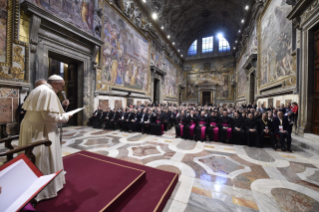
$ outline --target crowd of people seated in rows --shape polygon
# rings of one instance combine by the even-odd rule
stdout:
[[[216,141],[234,144],[253,146],[263,148],[267,140],[276,151],[277,149],[277,136],[280,140],[281,151],[286,151],[285,145],[285,138],[287,141],[287,151],[291,152],[291,136],[293,125],[296,120],[298,112],[298,106],[295,102],[291,105],[289,102],[286,106],[283,103],[280,108],[276,109],[273,107],[265,108],[263,104],[258,110],[255,104],[236,106],[172,106],[163,104],[156,106],[142,106],[138,107],[134,106],[124,109],[120,108],[108,109],[104,111],[99,108],[95,111],[90,119],[89,124],[95,128],[102,128],[112,130],[118,130],[132,132],[138,132],[155,135],[161,135],[170,128],[175,127],[176,137],[198,141]]]

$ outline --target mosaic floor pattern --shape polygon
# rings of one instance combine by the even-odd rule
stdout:
[[[258,211],[269,212],[290,211],[294,212],[311,211],[319,211],[319,155],[300,149],[294,148],[294,153],[275,151],[271,148],[260,149],[237,145],[232,145],[214,142],[198,142],[176,138],[174,130],[170,130],[160,137],[156,136],[143,135],[139,133],[126,133],[118,131],[106,131],[84,127],[64,128],[62,152],[63,156],[84,150],[161,169],[179,174],[179,181],[173,193],[164,210],[166,212],[202,212],[207,211],[230,212],[249,212]]]

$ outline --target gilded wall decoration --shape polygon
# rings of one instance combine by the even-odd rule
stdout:
[[[160,47],[158,47],[158,45],[153,42],[152,47],[151,45],[150,58],[150,64],[157,67],[158,69],[163,70],[164,57],[164,53]]]
[[[164,66],[163,71],[167,73],[166,74],[164,82],[164,89],[163,87],[164,93],[163,91],[164,97],[168,97],[177,98],[178,90],[178,78],[177,73],[178,75],[178,70],[176,66],[166,58],[164,60]]]
[[[19,101],[19,93],[18,89],[16,89],[5,87],[0,87],[0,123],[9,123],[16,122],[16,111],[18,107]]]
[[[292,23],[286,18],[292,8],[289,4],[288,6],[285,1],[277,1],[273,0],[268,3],[266,12],[264,13],[259,21],[259,53],[260,57],[258,58],[259,64],[260,75],[259,82],[260,87],[265,87],[276,82],[284,80],[288,78],[296,75],[296,70],[293,65],[293,57],[291,56],[292,40]]]
[[[13,5],[13,0],[8,0],[6,1],[0,1],[0,11],[2,11],[2,16],[0,17],[0,21],[2,25],[6,24],[6,31],[5,35],[3,30],[0,25],[0,42],[5,43],[6,47],[5,58],[5,63],[2,56],[0,63],[0,80],[14,81],[23,82],[29,82],[29,44],[19,40],[19,13],[17,12],[13,17],[13,11],[20,11],[19,10],[19,0],[15,0],[14,8]],[[8,8],[6,19],[3,14],[4,8]],[[12,32],[14,28],[13,38],[12,40]],[[6,35],[6,40],[4,41],[3,39]],[[12,25],[14,22],[14,27]]]
[[[102,67],[101,76],[101,83],[107,85],[114,87],[122,88],[124,90],[130,90],[143,91],[150,95],[150,81],[149,56],[149,42],[131,25],[120,15],[114,10],[111,7],[107,2],[104,2],[103,11],[104,20],[102,32],[102,37],[104,44],[102,47],[102,58],[101,63]]]
[[[242,54],[237,64],[237,84],[237,94],[238,98],[242,97],[246,95],[248,91],[248,87],[247,76],[245,71],[243,67],[243,66],[249,57],[247,53],[248,51],[249,50],[245,49]]]
[[[7,25],[8,13],[8,9],[7,0],[4,0],[0,1],[0,61],[1,63],[5,63],[6,61],[6,54],[7,48],[6,50],[7,44]]]
[[[39,0],[34,0],[33,3],[42,9],[50,13],[66,22],[71,24],[89,34],[93,35],[93,30],[94,0],[79,0],[75,1],[69,0],[61,1]]]

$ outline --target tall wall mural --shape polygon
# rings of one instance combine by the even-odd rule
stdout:
[[[93,34],[93,25],[94,5],[94,0],[79,0],[75,1],[69,0],[62,1],[38,0],[33,0],[32,2],[39,7],[65,21],[90,34]]]
[[[7,17],[8,9],[7,0],[1,0],[0,3],[0,61],[1,63],[5,63],[6,61],[6,50],[7,42],[6,38],[7,34]]]
[[[217,85],[217,92],[216,90],[217,99],[229,99],[233,97],[231,97],[232,91],[231,84],[230,79],[231,81],[231,76],[234,72],[235,66],[234,57],[225,57],[221,58],[215,58],[205,62],[198,62],[186,64],[192,69],[187,73],[186,82],[186,99],[197,99],[198,97],[196,85],[207,84]]]
[[[257,54],[258,52],[257,53],[258,47],[258,40],[257,31],[257,27],[255,26],[253,30],[249,41],[247,45],[249,54],[251,55],[252,54]]]
[[[248,87],[247,76],[245,71],[243,68],[243,66],[247,60],[249,56],[249,48],[248,50],[246,49],[242,54],[237,64],[237,72],[236,70],[237,76],[237,96],[238,98],[242,97],[246,95],[248,91]]]
[[[173,63],[171,63],[166,57],[164,60],[164,64],[163,69],[166,73],[164,84],[164,89],[163,87],[164,93],[164,97],[166,97],[177,98],[178,92],[178,78],[177,73],[178,75],[178,70]]]
[[[98,76],[100,73],[100,78],[97,83],[97,90],[105,90],[106,86],[118,87],[127,90],[132,90],[143,91],[149,94],[150,90],[150,81],[149,58],[149,44],[147,40],[122,17],[116,12],[104,1],[103,16],[104,14],[104,22],[102,32],[102,38],[104,42],[102,49],[102,58],[101,62],[102,70],[98,71]]]
[[[150,58],[150,64],[156,67],[161,70],[163,69],[164,57],[164,51],[162,51],[162,50],[157,44],[153,42],[152,47],[151,45]]]
[[[295,76],[296,70],[294,66],[293,57],[291,56],[292,40],[292,23],[286,18],[291,10],[291,6],[287,5],[285,1],[279,1],[271,0],[266,11],[262,17],[259,26],[260,35],[259,38],[259,55],[260,87],[264,87],[271,84],[285,79],[291,76]],[[295,81],[295,78],[291,80]]]

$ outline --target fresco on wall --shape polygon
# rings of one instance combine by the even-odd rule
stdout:
[[[218,87],[217,85],[217,90],[216,95],[217,93],[217,98],[229,98],[230,94],[230,75],[222,75],[222,80],[221,82],[223,83],[219,83]]]
[[[149,60],[148,56],[149,46],[148,41],[143,37],[129,24],[106,3],[104,1],[104,22],[102,34],[104,44],[102,47],[102,82],[109,85],[119,87],[126,89],[132,89],[142,91],[149,93],[150,85],[150,79]]]
[[[7,26],[7,0],[1,0],[0,3],[0,62],[6,63],[6,44]]]
[[[161,70],[163,69],[164,55],[164,54],[160,48],[154,43],[153,44],[151,47],[150,60],[151,65],[156,66],[157,68]]]
[[[188,74],[187,77],[186,90],[187,88],[186,95],[187,99],[192,99],[197,98],[197,92],[196,85],[207,85],[205,84],[213,85],[217,85],[217,90],[216,95],[217,93],[217,98],[229,98],[230,94],[230,76],[229,74],[219,73],[202,73],[198,74]]]
[[[71,0],[60,1],[52,0],[54,1],[46,0],[33,0],[32,2],[39,7],[44,10],[71,24],[80,29],[90,34],[93,34],[93,24],[94,4],[94,0],[79,0],[75,1]]]
[[[176,67],[167,59],[165,57],[164,61],[164,65],[165,64],[163,68],[164,72],[166,72],[166,74],[164,82],[164,96],[176,98],[177,96],[178,80],[177,75],[178,71]]]
[[[248,58],[247,57],[247,50],[245,50],[245,51],[242,55],[237,65],[237,80],[238,84],[237,89],[238,97],[240,97],[245,96],[248,90],[247,81],[246,73],[244,69],[243,70],[243,65],[244,65]]]
[[[235,65],[234,64],[234,58],[232,57],[224,57],[216,60],[212,60],[208,62],[201,63],[189,64],[192,68],[191,73],[207,72],[212,71],[233,71]]]
[[[285,1],[276,1],[272,0],[270,3],[266,12],[262,18],[260,28],[261,32],[260,37],[261,46],[260,44],[260,72],[261,70],[260,79],[260,85],[263,86],[282,79],[295,74],[295,71],[293,65],[293,59],[291,55],[292,41],[292,23],[286,18],[291,10],[291,6],[287,5]]]

